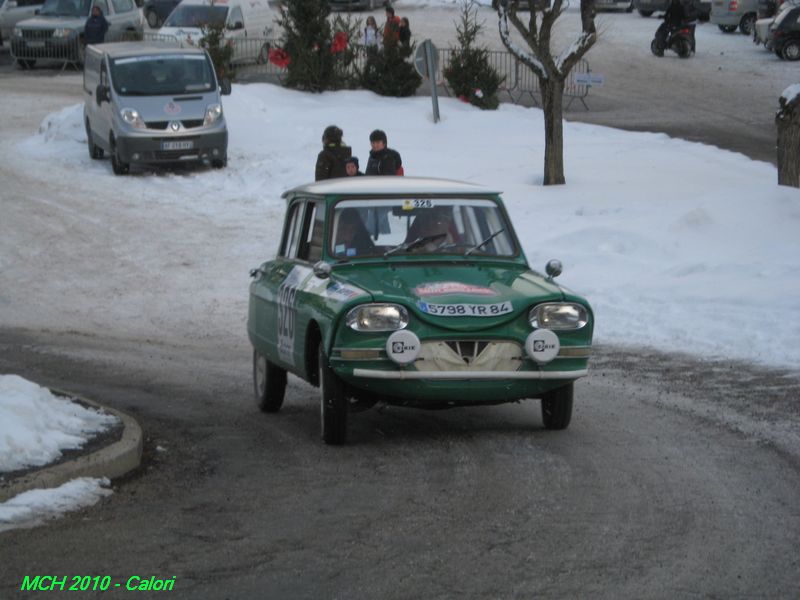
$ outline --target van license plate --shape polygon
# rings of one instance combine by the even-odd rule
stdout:
[[[193,141],[168,141],[166,142],[162,142],[161,146],[162,150],[184,150],[193,148]]]

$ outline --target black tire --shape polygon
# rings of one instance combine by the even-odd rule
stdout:
[[[639,9],[638,12],[641,16],[647,18],[651,16],[655,12],[650,10],[645,10]]]
[[[321,342],[318,351],[318,359],[320,398],[321,433],[324,443],[331,445],[341,445],[346,442],[347,430],[348,405],[343,383],[330,367]]]
[[[255,349],[253,355],[253,375],[254,391],[256,404],[261,411],[271,413],[279,411],[283,404],[287,382],[287,375],[286,371],[269,362]]]
[[[800,60],[800,40],[789,40],[782,48],[780,56],[786,60],[791,61],[795,61]]]
[[[691,45],[689,41],[682,38],[678,38],[673,44],[673,48],[680,58],[685,59],[689,58],[691,54]]]
[[[750,13],[743,16],[739,24],[739,31],[743,34],[750,36],[753,35],[756,19],[756,14]]]
[[[732,33],[737,30],[737,26],[735,25],[718,25],[719,28],[722,32],[727,33]]]
[[[151,29],[157,29],[161,26],[162,22],[155,10],[152,9],[147,12],[146,16],[146,20],[148,25]]]
[[[122,162],[117,153],[115,141],[114,141],[113,136],[110,141],[110,154],[112,169],[113,173],[119,176],[129,174],[129,164]]]
[[[662,58],[664,54],[664,50],[659,43],[657,39],[653,39],[651,43],[651,51],[654,55]]]
[[[23,70],[31,70],[35,67],[36,63],[36,59],[17,59],[17,65]]]
[[[545,428],[549,430],[563,430],[567,428],[570,423],[572,414],[574,390],[574,385],[571,383],[564,386],[545,393],[541,399],[541,406],[542,418]]]
[[[90,126],[88,119],[85,124],[86,129],[87,141],[88,152],[91,159],[95,160],[102,159],[104,155],[103,149],[95,144],[92,137]]]

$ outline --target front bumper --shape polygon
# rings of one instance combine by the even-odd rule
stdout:
[[[224,125],[218,131],[198,133],[187,132],[180,136],[169,136],[150,133],[142,135],[121,136],[116,138],[117,154],[122,162],[130,164],[170,164],[190,162],[197,162],[224,161],[227,157],[228,132]],[[175,148],[165,148],[165,144],[175,144],[175,143],[188,145],[192,147],[179,149]]]

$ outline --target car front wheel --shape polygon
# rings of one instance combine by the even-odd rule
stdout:
[[[148,26],[152,29],[158,29],[161,25],[161,21],[156,11],[151,9],[147,12],[146,19]]]
[[[319,384],[320,392],[321,434],[323,441],[330,445],[341,445],[346,442],[347,434],[347,426],[348,406],[343,383],[330,367],[322,343],[320,343],[318,351]]]
[[[787,60],[792,61],[796,61],[800,59],[800,41],[796,40],[791,40],[785,44],[782,50],[782,57]]]
[[[573,404],[574,388],[574,384],[571,383],[559,388],[549,391],[542,395],[541,402],[541,409],[543,422],[546,429],[553,430],[562,430],[567,428],[571,420]]]
[[[739,29],[741,33],[749,36],[753,34],[756,19],[755,15],[751,13],[744,16],[741,20],[739,25]]]
[[[253,355],[253,375],[255,399],[258,407],[262,412],[277,412],[281,407],[284,400],[287,381],[287,375],[286,371],[269,362],[255,349]]]

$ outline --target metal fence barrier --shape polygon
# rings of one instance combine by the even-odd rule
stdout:
[[[13,37],[10,41],[10,52],[13,59],[23,68],[33,68],[38,62],[43,61],[50,63],[60,64],[62,71],[68,67],[81,68],[84,60],[85,48],[82,34],[59,39],[55,34],[57,30],[51,29],[22,29],[22,37]],[[108,32],[105,42],[132,41],[138,41],[142,39],[142,33],[134,31]]]

